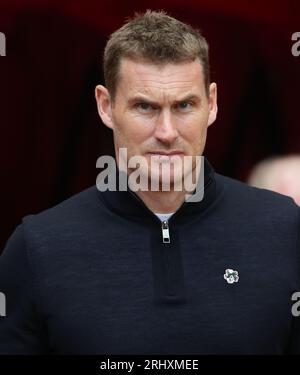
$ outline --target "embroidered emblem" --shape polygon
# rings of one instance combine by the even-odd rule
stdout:
[[[239,272],[231,269],[227,269],[225,270],[224,279],[228,282],[226,283],[233,284],[234,282],[238,282],[239,278],[238,273]]]

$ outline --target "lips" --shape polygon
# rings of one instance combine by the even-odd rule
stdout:
[[[180,151],[165,152],[163,151],[156,151],[154,152],[149,152],[148,155],[149,155],[151,160],[155,161],[155,160],[160,163],[169,163],[175,161],[177,161],[177,158],[180,157],[180,160],[184,155],[184,153]]]
[[[181,151],[173,151],[169,152],[161,151],[154,151],[147,153],[151,155],[164,156],[168,156],[179,155],[183,155],[183,152]]]

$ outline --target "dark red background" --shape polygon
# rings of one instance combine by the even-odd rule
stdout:
[[[0,121],[1,195],[0,250],[12,231],[24,215],[38,212],[95,183],[98,172],[95,167],[96,159],[103,154],[113,154],[112,133],[101,124],[97,114],[94,96],[94,86],[102,81],[101,60],[103,47],[109,34],[123,23],[124,19],[135,12],[147,9],[164,9],[172,15],[201,29],[210,44],[212,77],[218,84],[219,100],[219,110],[217,122],[209,129],[208,140],[205,152],[217,172],[245,181],[251,168],[256,162],[269,155],[300,152],[299,108],[300,72],[300,55],[297,59],[291,53],[291,35],[300,30],[300,1],[219,1],[215,0],[127,1],[18,1],[0,1],[0,31],[7,35],[7,57],[0,57]]]

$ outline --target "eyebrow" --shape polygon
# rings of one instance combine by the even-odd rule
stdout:
[[[128,102],[130,105],[135,103],[138,102],[146,102],[151,105],[155,106],[159,106],[160,104],[152,100],[147,98],[146,96],[140,95],[136,95],[128,100]],[[174,104],[176,104],[187,101],[194,100],[201,102],[201,98],[198,95],[194,94],[190,94],[186,96],[185,96],[180,99],[176,99],[174,102]]]

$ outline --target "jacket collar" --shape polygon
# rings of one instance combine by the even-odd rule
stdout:
[[[149,221],[158,220],[155,214],[151,212],[141,199],[132,191],[128,187],[127,191],[122,191],[118,190],[119,182],[119,170],[117,169],[116,185],[117,189],[116,191],[111,191],[107,190],[103,192],[97,191],[97,193],[100,199],[105,205],[109,209],[119,215],[131,217],[140,221]],[[184,223],[191,218],[193,218],[206,210],[206,208],[212,204],[216,198],[216,185],[215,172],[206,157],[204,157],[204,162],[200,167],[205,169],[199,173],[204,172],[204,193],[201,201],[193,202],[185,201],[170,219],[171,220],[178,223]]]

